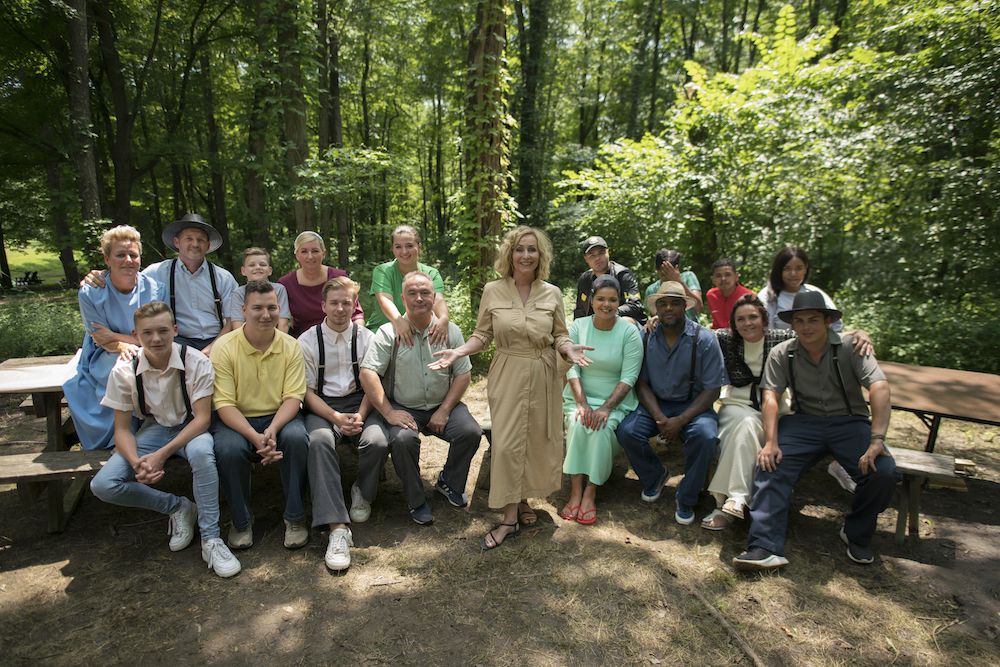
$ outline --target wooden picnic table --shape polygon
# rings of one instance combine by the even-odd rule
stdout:
[[[990,425],[1000,426],[1000,376],[992,374],[887,362],[878,362],[890,383],[892,408],[914,413],[929,429],[924,451],[933,452],[942,419],[950,419]]]
[[[63,355],[59,356],[10,359],[0,364],[0,394],[31,394],[36,417],[45,417],[47,438],[44,452],[65,452],[68,448],[63,428],[62,409],[62,384],[75,373],[75,357]],[[44,481],[19,482],[18,487],[22,493],[30,493],[31,487],[47,491],[48,501],[48,532],[60,532],[64,529],[67,517],[75,508],[85,488],[87,476],[78,476],[67,485],[63,479],[48,479]]]

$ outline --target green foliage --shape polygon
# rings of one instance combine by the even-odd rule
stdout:
[[[74,353],[83,340],[84,330],[81,322],[76,294],[74,289],[57,297],[34,295],[6,297],[0,311],[0,338],[0,359]]]

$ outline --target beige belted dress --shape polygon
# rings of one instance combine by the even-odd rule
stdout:
[[[492,423],[492,450],[489,507],[498,509],[526,498],[542,498],[560,488],[563,455],[562,380],[557,348],[569,341],[562,295],[558,287],[539,280],[533,282],[527,303],[523,304],[511,277],[487,283],[484,289],[474,336],[481,340],[485,349],[495,340],[496,351],[489,370],[487,391]]]

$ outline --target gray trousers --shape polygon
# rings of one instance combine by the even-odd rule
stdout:
[[[329,524],[350,523],[349,515],[342,486],[339,456],[336,450],[336,445],[347,437],[342,434],[339,429],[323,418],[310,412],[305,413],[305,427],[308,434],[308,472],[312,502],[312,527],[321,527]],[[338,412],[357,412],[364,395],[360,392],[343,397],[324,397],[325,403]]]
[[[426,502],[419,469],[420,433],[437,436],[450,444],[442,475],[447,484],[457,490],[464,490],[472,460],[481,442],[482,429],[463,402],[459,402],[452,411],[442,434],[430,433],[426,427],[435,410],[417,410],[392,402],[392,408],[406,411],[412,415],[420,431],[389,425],[376,410],[372,412],[371,422],[366,421],[359,450],[359,487],[362,477],[373,480],[370,497],[368,487],[360,486],[366,500],[373,500],[386,453],[391,451],[394,468],[403,485],[405,498],[410,509],[416,509]],[[373,447],[382,453],[375,470],[362,472],[361,468],[367,463],[360,452]],[[368,459],[369,465],[374,456],[374,451]]]

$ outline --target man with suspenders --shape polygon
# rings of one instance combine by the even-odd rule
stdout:
[[[695,520],[694,509],[717,449],[718,419],[713,407],[722,386],[728,382],[721,350],[713,333],[686,317],[685,310],[697,304],[679,282],[667,281],[654,293],[647,297],[647,308],[658,316],[658,322],[652,332],[645,336],[645,353],[642,368],[635,389],[641,405],[623,420],[616,431],[616,435],[643,487],[641,498],[648,503],[657,501],[668,478],[668,471],[648,443],[650,437],[658,433],[668,441],[681,440],[685,457],[684,477],[677,489],[675,520],[682,525],[690,525]]]
[[[324,320],[301,334],[298,340],[303,352],[306,378],[305,426],[309,436],[308,470],[312,502],[312,527],[327,526],[330,532],[325,564],[332,572],[345,570],[351,565],[349,547],[353,545],[353,537],[348,523],[366,521],[370,515],[370,504],[365,501],[360,488],[368,487],[371,498],[379,481],[377,462],[366,460],[374,451],[363,438],[359,446],[358,479],[352,487],[350,513],[345,504],[336,444],[343,438],[357,438],[372,408],[365,398],[359,378],[360,364],[374,335],[370,330],[351,320],[359,289],[358,284],[346,277],[337,277],[326,283],[322,292]]]
[[[768,570],[786,565],[784,543],[792,491],[801,474],[831,453],[857,484],[850,510],[840,531],[840,538],[847,546],[847,556],[858,564],[870,564],[875,558],[870,545],[879,513],[887,507],[897,480],[894,460],[883,447],[891,409],[889,384],[873,356],[859,354],[855,349],[852,334],[841,335],[829,329],[842,313],[826,306],[822,293],[801,291],[795,297],[791,310],[779,312],[778,317],[792,325],[797,337],[773,348],[766,361],[762,381],[762,420],[766,442],[758,456],[750,514],[752,519],[747,550],[732,560],[736,570]],[[787,388],[791,388],[793,413],[778,419],[778,397]],[[871,415],[862,393],[861,386],[868,387]]]
[[[195,519],[200,527],[203,560],[221,577],[230,577],[240,572],[241,566],[219,536],[219,479],[213,447],[213,438],[207,431],[210,424],[214,374],[211,362],[200,352],[175,342],[176,329],[171,311],[164,302],[154,301],[140,307],[134,314],[135,334],[142,346],[140,354],[130,360],[120,361],[112,371],[102,404],[115,410],[115,453],[91,482],[94,495],[108,503],[157,511],[170,516],[170,549],[175,552],[186,548],[193,539]],[[164,476],[164,462],[174,454],[186,458],[192,467],[195,504],[185,498],[151,487]],[[143,421],[141,428],[133,434],[133,416]]]

